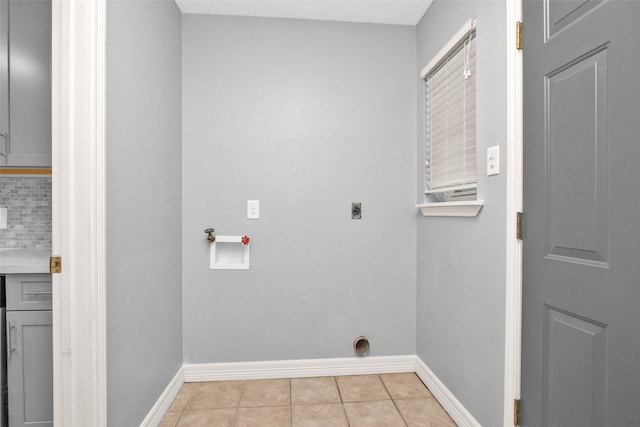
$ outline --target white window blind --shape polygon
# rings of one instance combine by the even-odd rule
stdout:
[[[423,71],[425,86],[425,156],[426,160],[425,177],[426,193],[435,193],[465,189],[476,189],[476,85],[475,25],[475,21],[469,21]]]

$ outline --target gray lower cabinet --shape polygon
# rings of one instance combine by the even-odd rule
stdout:
[[[6,288],[7,304],[6,321],[8,412],[9,427],[53,427],[53,361],[51,291],[51,274],[12,274],[6,276]]]
[[[30,426],[53,427],[53,388],[52,317],[51,311],[17,311],[7,313],[6,317],[7,331],[7,348],[8,414],[10,427]]]

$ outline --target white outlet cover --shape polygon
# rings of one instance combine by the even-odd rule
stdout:
[[[487,148],[487,176],[499,175],[499,146],[498,145]]]
[[[0,208],[0,229],[7,229],[7,223],[8,209],[6,208]]]
[[[247,200],[247,219],[259,219],[259,200]]]

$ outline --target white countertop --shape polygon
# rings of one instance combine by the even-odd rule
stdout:
[[[51,249],[0,249],[0,274],[40,273],[49,273],[49,261],[51,254]]]

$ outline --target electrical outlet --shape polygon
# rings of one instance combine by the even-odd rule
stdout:
[[[259,219],[259,200],[248,200],[247,203],[247,219]]]
[[[6,208],[0,208],[0,229],[7,229],[7,223],[8,209]]]
[[[498,175],[499,173],[499,146],[498,145],[487,148],[487,176]]]
[[[361,219],[362,217],[362,209],[361,202],[353,202],[352,204],[351,211],[352,219]]]

